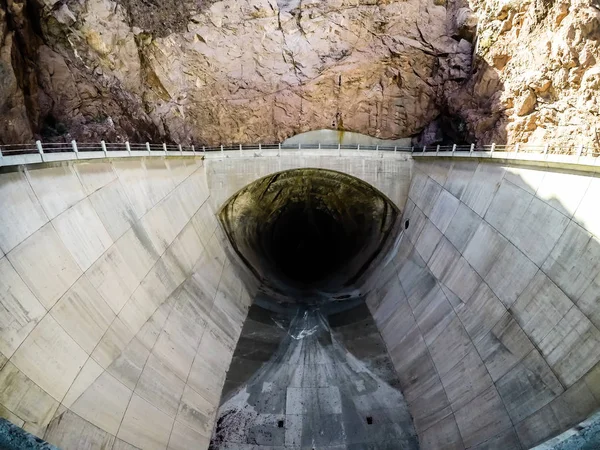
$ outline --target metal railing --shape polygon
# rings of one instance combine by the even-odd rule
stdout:
[[[580,145],[567,147],[563,146],[519,144],[509,145],[498,145],[494,143],[487,145],[439,145],[418,147],[365,145],[319,144],[264,144],[204,146],[169,144],[136,143],[122,142],[118,143],[96,142],[44,143],[37,141],[31,144],[0,145],[0,166],[24,164],[28,163],[85,159],[137,156],[199,156],[208,154],[237,152],[241,155],[261,156],[263,151],[279,156],[282,152],[289,152],[307,150],[322,150],[342,156],[342,150],[351,150],[366,156],[370,151],[379,157],[386,153],[408,152],[416,155],[465,156],[492,156],[499,153],[517,159],[519,154],[538,155],[542,158],[552,155],[571,155],[577,157],[600,157],[600,148]]]
[[[523,153],[528,154],[551,155],[566,155],[590,157],[596,157],[600,156],[600,148],[596,147],[580,145],[566,146],[555,146],[548,144],[541,145],[537,144],[526,144],[498,145],[493,143],[489,145],[479,145],[474,144],[466,145],[437,145],[420,147],[415,149],[413,153],[434,153],[438,154],[443,153],[468,153],[472,154],[477,153],[486,153],[490,154],[497,153],[512,153],[516,154]]]
[[[192,156],[230,152],[238,152],[242,155],[247,154],[259,154],[264,151],[275,152],[280,155],[282,151],[315,150],[337,150],[341,156],[342,150],[350,150],[382,152],[410,152],[415,149],[410,147],[345,145],[337,144],[265,144],[202,146],[170,144],[140,143],[131,143],[127,142],[113,143],[102,141],[96,143],[71,141],[70,143],[44,143],[37,141],[31,144],[0,145],[0,165],[15,165],[27,163],[59,161],[86,159],[137,156],[175,156],[179,155]]]

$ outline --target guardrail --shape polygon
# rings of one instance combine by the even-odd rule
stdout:
[[[570,146],[553,146],[550,144],[538,145],[540,144],[526,144],[498,145],[492,142],[492,144],[478,146],[474,144],[466,145],[443,145],[426,146],[413,150],[413,153],[457,153],[468,153],[472,154],[477,153],[483,153],[492,154],[496,152],[501,153],[552,155],[565,155],[591,157],[596,157],[600,156],[600,148],[582,145]]]
[[[600,149],[581,145],[570,147],[525,144],[503,145],[494,144],[481,146],[471,145],[442,145],[418,147],[346,145],[336,144],[270,144],[203,146],[167,144],[135,143],[124,142],[120,143],[108,143],[104,141],[97,143],[79,143],[75,141],[68,143],[44,143],[37,141],[33,144],[0,145],[0,166],[9,166],[34,163],[83,159],[132,157],[133,156],[213,156],[218,157],[218,153],[230,156],[234,151],[243,156],[250,153],[255,156],[271,155],[280,156],[282,151],[323,150],[329,154],[342,156],[342,150],[356,151],[362,156],[366,152],[375,152],[377,156],[393,152],[411,153],[417,156],[466,156],[519,159],[548,159],[550,155],[559,155],[570,160],[600,156]]]
[[[259,157],[265,151],[272,154],[280,155],[282,151],[298,151],[309,149],[338,151],[341,157],[342,150],[366,151],[385,152],[411,152],[415,148],[409,147],[314,144],[309,145],[271,144],[236,145],[204,146],[166,144],[136,143],[108,143],[104,141],[97,143],[79,143],[75,141],[68,143],[44,143],[37,141],[33,144],[26,144],[4,145],[0,146],[0,166],[10,166],[35,163],[85,159],[129,157],[134,156],[198,156],[215,155],[219,153],[229,155],[233,152],[237,152],[241,155],[252,154]]]
[[[509,145],[500,145],[493,144],[480,146],[471,145],[463,146],[454,145],[450,146],[436,146],[420,148],[412,153],[414,158],[442,157],[465,158],[476,158],[500,163],[509,162],[517,164],[541,166],[551,168],[565,168],[600,173],[600,149],[596,147],[588,147],[581,145],[567,147],[563,146],[519,144]]]

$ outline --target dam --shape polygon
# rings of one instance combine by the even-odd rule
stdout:
[[[600,408],[600,229],[598,164],[595,156],[496,151],[428,152],[314,147],[295,150],[274,148],[204,152],[166,151],[161,155],[101,153],[92,158],[50,152],[44,161],[17,161],[0,172],[0,414],[1,443],[9,448],[112,449],[299,449],[348,450],[556,448],[562,436],[582,433]],[[14,445],[31,436],[29,447]]]

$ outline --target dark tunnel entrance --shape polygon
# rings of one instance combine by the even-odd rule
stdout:
[[[349,230],[344,227],[342,222],[338,220],[324,208],[315,208],[309,204],[297,203],[286,206],[274,223],[268,244],[270,253],[272,252],[274,265],[278,267],[284,277],[295,282],[301,286],[311,286],[326,278],[335,271],[356,252],[358,237],[355,230]]]
[[[343,173],[318,169],[297,169],[274,174],[255,181],[230,198],[219,213],[221,223],[237,255],[260,284],[259,292],[248,314],[227,375],[210,449],[272,448],[353,449],[418,449],[416,434],[389,355],[365,301],[366,296],[390,259],[402,229],[399,210],[387,197],[367,183]]]
[[[231,197],[219,212],[219,218],[234,249],[245,264],[261,283],[263,291],[275,297],[293,302],[318,303],[336,298],[347,298],[359,296],[379,260],[389,251],[399,231],[399,210],[387,197],[367,183],[354,177],[338,172],[320,169],[295,169],[270,175],[253,182]]]

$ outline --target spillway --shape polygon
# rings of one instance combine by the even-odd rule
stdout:
[[[0,417],[62,449],[352,449],[531,449],[592,417],[600,407],[600,218],[596,206],[600,185],[593,165],[392,154],[353,155],[293,154],[262,158],[237,156],[106,159],[20,166],[0,174]],[[3,421],[1,440],[15,432]]]

